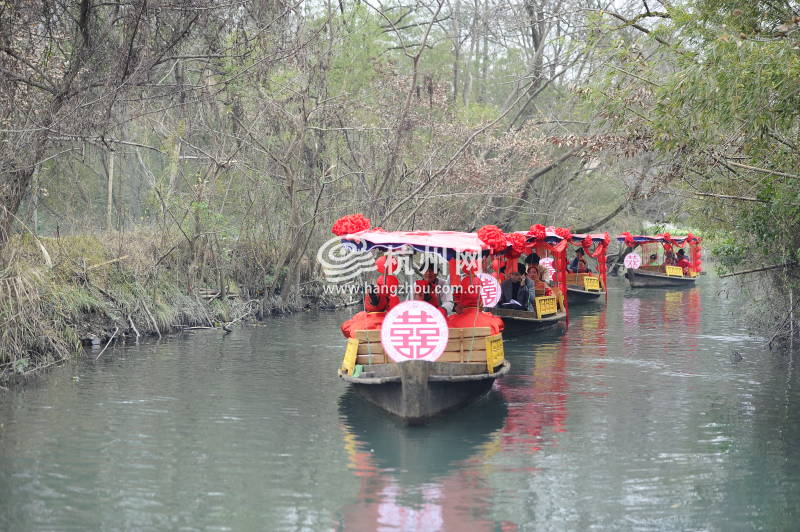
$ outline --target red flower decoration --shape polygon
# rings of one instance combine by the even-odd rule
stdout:
[[[369,229],[371,225],[370,219],[366,218],[360,213],[356,214],[348,215],[337,220],[332,227],[332,233],[338,236],[342,236]]]
[[[526,236],[519,233],[511,233],[507,233],[505,236],[508,242],[511,247],[506,253],[507,257],[512,258],[517,258],[521,256],[525,251],[526,247]]]
[[[581,246],[585,249],[587,250],[592,246],[593,242],[592,238],[588,235],[581,241]]]
[[[535,242],[538,241],[542,241],[545,239],[546,235],[545,227],[541,224],[532,225],[526,235],[527,237]]]
[[[492,254],[496,254],[505,250],[507,246],[507,242],[505,234],[496,225],[487,225],[482,227],[477,231],[477,235],[482,242],[488,246]]]
[[[620,235],[624,237],[624,242],[626,246],[632,248],[636,247],[636,243],[633,237],[630,232],[624,232]]]
[[[610,237],[607,231],[604,234],[604,238],[603,242],[605,247],[607,248],[609,246],[610,242]]]
[[[693,233],[688,233],[686,237],[686,238],[685,242],[691,245],[692,244],[699,245],[700,239],[692,234]]]
[[[571,240],[572,236],[572,234],[570,230],[566,228],[560,227],[555,229],[555,233],[564,240]]]

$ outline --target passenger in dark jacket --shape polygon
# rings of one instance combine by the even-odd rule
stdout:
[[[520,264],[517,271],[512,271],[508,274],[508,278],[501,284],[501,298],[498,306],[502,308],[520,310],[528,310],[528,304],[530,297],[530,288],[528,280],[522,273],[524,270],[524,265]]]

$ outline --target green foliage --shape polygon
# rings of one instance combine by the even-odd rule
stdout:
[[[691,194],[706,194],[686,204],[693,224],[704,227],[714,243],[713,251],[725,271],[743,264],[780,264],[793,257],[800,244],[800,170],[800,91],[796,90],[800,73],[800,25],[787,4],[736,0],[693,0],[669,9],[669,18],[656,26],[650,36],[608,49],[607,56],[614,65],[589,93],[594,104],[607,106],[611,123],[648,139],[647,148],[671,160],[660,180]],[[780,295],[798,284],[788,276],[775,273],[771,278]],[[640,52],[642,46],[653,47],[652,34],[671,44],[659,46],[646,60]],[[774,299],[770,302],[776,307],[783,303]]]
[[[381,62],[381,52],[385,45],[383,34],[377,14],[361,4],[356,4],[354,7],[335,17],[328,23],[332,26],[329,30],[338,36],[333,44],[333,54],[330,65],[331,71],[329,78],[330,92],[334,94],[349,93],[362,94],[376,77],[378,67]]]

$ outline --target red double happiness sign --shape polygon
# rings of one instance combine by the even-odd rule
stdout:
[[[381,342],[385,352],[396,362],[402,362],[410,360],[421,360],[434,361],[438,359],[445,350],[448,339],[448,328],[445,318],[437,308],[423,301],[408,301],[395,306],[387,315],[383,322],[381,329]]]

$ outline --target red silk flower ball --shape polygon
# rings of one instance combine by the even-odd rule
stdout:
[[[369,229],[371,225],[370,219],[366,218],[360,213],[356,214],[348,215],[337,220],[332,227],[332,233],[338,236],[350,234]]]
[[[590,248],[593,243],[593,241],[591,237],[587,235],[581,242],[581,246],[586,249]]]
[[[488,246],[491,253],[496,254],[505,250],[507,246],[507,242],[505,234],[496,225],[487,225],[482,227],[477,231],[477,235],[482,242]]]
[[[527,237],[534,241],[543,241],[546,236],[545,227],[541,224],[532,225],[527,233]]]
[[[637,245],[633,237],[630,232],[624,232],[620,235],[624,237],[624,242],[627,247],[633,248]]]
[[[512,232],[505,235],[508,242],[511,247],[511,249],[507,251],[507,256],[510,258],[517,258],[521,256],[525,251],[526,247],[526,236],[519,233],[514,233]]]
[[[572,234],[570,230],[566,228],[560,227],[555,229],[555,233],[560,237],[565,240],[570,240],[572,236]]]

